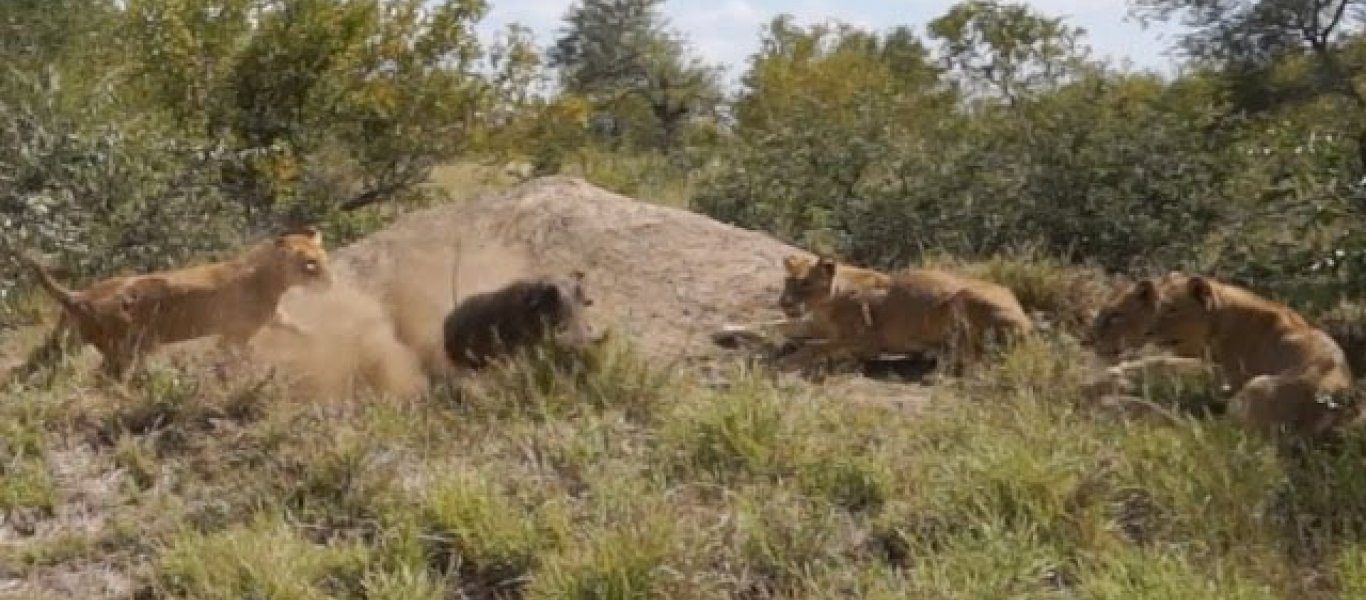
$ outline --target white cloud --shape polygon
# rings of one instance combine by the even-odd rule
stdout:
[[[769,17],[747,0],[724,0],[710,5],[700,10],[681,10],[674,7],[686,4],[677,2],[672,6],[666,5],[667,15],[674,27],[684,32],[705,60],[715,63],[735,63],[751,50],[758,35],[759,28]]]

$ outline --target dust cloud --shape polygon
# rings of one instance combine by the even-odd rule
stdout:
[[[293,381],[310,395],[329,396],[367,391],[402,397],[423,393],[433,378],[452,373],[442,347],[442,321],[453,306],[471,294],[497,288],[527,273],[527,261],[506,247],[489,241],[481,232],[465,232],[471,239],[415,236],[387,246],[381,263],[362,270],[346,260],[334,262],[334,283],[327,291],[293,290],[282,299],[281,309],[307,331],[306,335],[266,329],[254,341],[258,357],[283,369]]]
[[[504,191],[405,214],[383,229],[331,253],[337,287],[324,293],[293,290],[282,299],[282,310],[311,331],[307,338],[269,330],[257,335],[257,353],[322,394],[347,394],[367,387],[386,394],[418,394],[436,377],[451,373],[442,349],[441,324],[451,307],[469,295],[498,288],[520,277],[563,276],[574,270],[586,271],[587,293],[595,302],[586,313],[586,327],[595,332],[612,332],[630,338],[638,350],[661,364],[711,360],[718,352],[709,334],[726,323],[775,318],[781,259],[798,250],[761,233],[740,229],[682,209],[658,206],[602,190],[580,179],[556,176],[535,179]]]

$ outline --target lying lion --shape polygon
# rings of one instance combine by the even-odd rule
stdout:
[[[775,334],[786,341],[810,339],[819,336],[811,327],[811,321],[805,318],[806,306],[794,296],[784,295],[780,297],[779,306],[785,317],[776,320],[747,324],[727,324],[712,336],[713,341],[719,345],[731,347],[744,343],[754,346],[764,346],[770,342],[764,334]],[[836,264],[835,276],[831,288],[833,294],[838,294],[861,290],[868,291],[886,289],[891,283],[891,276],[877,271],[845,264]],[[805,271],[815,264],[808,258],[794,254],[784,257],[783,266],[788,273]]]
[[[1146,345],[1148,331],[1157,314],[1161,287],[1169,282],[1186,280],[1184,275],[1173,272],[1160,278],[1142,279],[1124,287],[1105,305],[1098,311],[1081,342],[1108,365],[1101,377],[1087,385],[1083,392],[1088,398],[1114,394],[1133,394],[1139,380],[1155,377],[1183,376],[1207,369],[1207,363],[1201,359],[1172,356],[1153,356],[1125,359]]]
[[[839,265],[828,258],[809,259],[790,255],[783,263],[787,272],[778,304],[789,318],[787,328],[815,339],[779,361],[780,369],[803,368],[823,358],[846,354],[867,361],[880,355],[952,350],[956,362],[975,360],[980,356],[988,339],[1013,337],[1033,331],[1033,324],[1009,288],[936,270],[918,269],[891,275]],[[841,279],[841,268],[849,274]]]
[[[1243,288],[1200,276],[1169,278],[1159,284],[1157,309],[1145,338],[1179,357],[1210,359],[1234,393],[1227,406],[1230,417],[1249,429],[1267,432],[1285,430],[1297,434],[1317,435],[1339,426],[1360,424],[1363,415],[1357,406],[1341,407],[1336,405],[1353,391],[1353,378],[1342,349],[1329,335],[1309,324],[1302,316],[1285,305],[1265,299]]]
[[[257,331],[268,324],[299,333],[304,331],[278,310],[279,299],[292,286],[324,287],[331,284],[331,272],[319,232],[309,229],[280,235],[231,260],[145,274],[107,278],[76,292],[61,286],[42,265],[30,257],[20,257],[34,272],[42,288],[63,307],[62,316],[46,342],[33,356],[44,358],[60,347],[70,329],[84,342],[94,345],[103,357],[103,370],[121,380],[142,356],[161,345],[219,334],[219,346],[240,353]]]
[[[1260,297],[1248,290],[1206,278],[1172,273],[1160,278],[1142,280],[1128,287],[1099,312],[1087,337],[1087,344],[1106,361],[1117,362],[1122,355],[1152,342],[1172,355],[1120,362],[1106,371],[1107,379],[1091,385],[1089,393],[1127,391],[1138,376],[1177,375],[1213,367],[1232,394],[1227,413],[1243,426],[1259,431],[1283,430],[1312,435],[1355,420],[1356,409],[1339,410],[1334,405],[1339,397],[1351,389],[1352,376],[1342,351],[1334,340],[1288,307]]]

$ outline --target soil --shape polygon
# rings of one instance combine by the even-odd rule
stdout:
[[[310,341],[267,332],[260,336],[263,353],[281,358],[315,355],[316,366],[346,367],[390,387],[405,388],[421,369],[441,371],[440,326],[445,314],[462,298],[527,276],[560,275],[582,269],[593,306],[586,311],[591,327],[629,336],[639,350],[657,361],[697,362],[726,354],[709,336],[723,324],[781,317],[775,306],[781,280],[781,258],[799,250],[764,234],[731,226],[689,211],[649,204],[603,190],[575,177],[546,177],[472,200],[410,213],[373,235],[331,253],[340,284],[326,293],[290,292],[282,303],[284,310],[315,333]],[[339,347],[353,356],[345,359],[337,355]]]

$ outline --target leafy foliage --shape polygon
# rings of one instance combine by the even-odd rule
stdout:
[[[1079,64],[1084,50],[1078,45],[1084,31],[1066,25],[1062,19],[1040,15],[1024,4],[998,2],[994,0],[973,0],[953,5],[946,14],[930,22],[928,28],[930,36],[941,41],[943,61],[953,70],[961,74],[966,82],[979,88],[989,89],[1013,104],[1021,98],[1064,81],[1070,71]]]
[[[138,81],[175,116],[182,128],[230,148],[262,151],[258,159],[224,175],[251,214],[273,216],[283,211],[297,220],[334,208],[351,210],[404,193],[427,178],[432,166],[455,155],[483,92],[483,81],[469,73],[480,49],[471,27],[485,11],[483,0],[450,0],[427,7],[419,0],[306,0],[298,2],[261,2],[246,0],[187,0],[175,3],[130,1],[127,16],[139,43]],[[312,182],[311,162],[321,157],[351,173],[353,180],[338,190]]]
[[[678,147],[684,125],[693,117],[706,115],[714,111],[721,99],[717,71],[688,55],[686,39],[669,29],[658,9],[663,0],[583,0],[570,8],[565,17],[565,28],[549,52],[549,65],[560,69],[562,83],[568,92],[589,98],[598,110],[595,126],[604,137],[617,144],[633,141],[633,145],[668,150]]]
[[[165,267],[224,250],[247,239],[294,223],[322,224],[341,242],[373,220],[373,204],[423,200],[433,193],[423,186],[432,167],[470,149],[478,121],[494,118],[493,104],[508,103],[507,82],[473,72],[481,50],[472,28],[486,8],[481,0],[452,0],[435,4],[414,0],[308,0],[297,2],[246,0],[131,1],[127,2],[17,2],[0,6],[0,22],[15,34],[0,42],[0,53],[14,73],[0,84],[0,217],[6,220],[6,242],[10,247],[61,253],[64,264],[80,276]]]
[[[694,207],[726,221],[774,232],[783,239],[873,266],[900,267],[934,253],[987,256],[1028,249],[1073,262],[1092,262],[1112,271],[1205,270],[1275,295],[1313,313],[1359,296],[1364,276],[1357,266],[1364,130],[1354,77],[1332,79],[1328,73],[1351,74],[1362,64],[1359,15],[1335,2],[1218,3],[1134,1],[1134,11],[1153,19],[1186,15],[1195,35],[1248,25],[1238,18],[1279,19],[1280,32],[1304,41],[1257,60],[1198,61],[1175,79],[1125,71],[1088,59],[1082,31],[1019,4],[980,1],[960,2],[930,24],[929,34],[940,46],[932,53],[907,30],[880,36],[844,25],[798,28],[782,17],[767,27],[735,103],[735,141],[694,197]],[[1253,43],[1251,36],[1226,32],[1226,42]],[[1224,49],[1229,58],[1241,52],[1235,43]]]
[[[51,100],[59,90],[51,79],[29,78],[28,94],[10,94],[10,102],[0,102],[0,173],[0,220],[4,224],[0,250],[61,251],[65,265],[80,275],[106,273],[128,267],[163,268],[230,245],[240,238],[244,217],[240,205],[225,195],[217,177],[218,168],[250,158],[224,151],[179,144],[162,129],[119,119],[116,109],[95,103],[70,116]],[[11,262],[5,266],[0,294],[10,293],[16,280]],[[108,118],[103,125],[89,125]],[[11,93],[19,87],[11,81]]]

